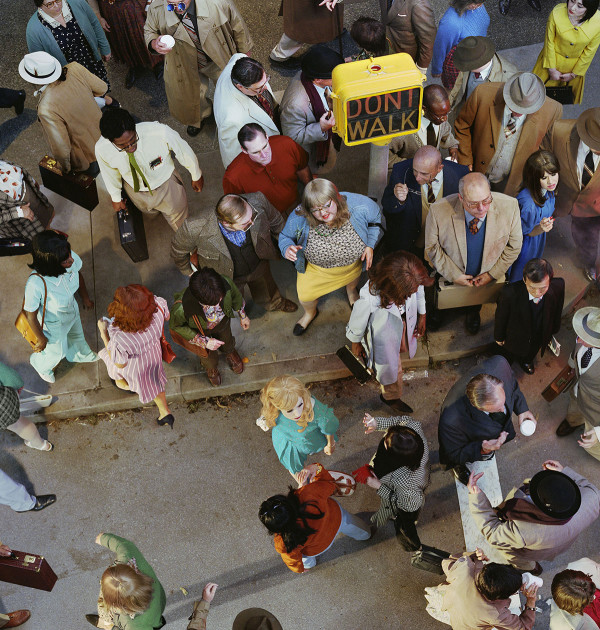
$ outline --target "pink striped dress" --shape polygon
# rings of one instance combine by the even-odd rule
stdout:
[[[144,331],[133,333],[124,332],[112,324],[108,326],[109,343],[108,350],[103,349],[97,354],[105,362],[110,378],[114,380],[125,379],[129,385],[130,389],[138,394],[141,403],[145,404],[155,399],[160,393],[164,392],[167,380],[163,365],[160,339],[163,331],[164,321],[169,319],[169,310],[165,299],[155,296],[156,303],[160,308],[154,313],[152,321],[148,328]],[[115,364],[125,364],[124,368],[117,368]]]

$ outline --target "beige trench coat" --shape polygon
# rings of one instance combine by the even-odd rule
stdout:
[[[41,124],[52,155],[60,165],[64,172],[88,170],[91,162],[95,161],[95,145],[100,137],[99,123],[102,112],[93,97],[105,95],[107,88],[107,84],[78,63],[73,62],[66,65],[67,73],[66,80],[52,83],[43,91],[38,104],[38,118]]]
[[[200,93],[201,83],[198,71],[196,47],[175,12],[167,11],[166,0],[154,0],[148,10],[144,32],[146,45],[159,36],[167,34],[175,37],[175,46],[165,57],[164,81],[171,115],[185,125],[196,125],[202,119]],[[234,3],[227,0],[195,0],[199,34],[203,50],[222,71],[234,53],[245,53],[252,48],[253,42],[246,24]]]

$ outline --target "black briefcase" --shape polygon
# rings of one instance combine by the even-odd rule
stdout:
[[[546,86],[546,96],[564,105],[574,104],[574,93],[572,87],[569,83],[565,83],[557,86]],[[545,80],[546,85],[549,79]]]
[[[343,346],[336,351],[336,354],[360,384],[363,385],[371,379],[373,374],[371,370],[367,368],[361,360],[353,354],[348,346]]]
[[[56,161],[52,157],[45,155],[39,163],[41,178],[44,186],[50,190],[91,211],[99,204],[96,180],[92,177],[83,173],[72,173],[64,174]]]
[[[0,581],[7,582],[46,591],[52,591],[52,590],[58,578],[43,556],[13,550],[10,557],[0,557]]]
[[[126,203],[126,209],[118,211],[117,216],[119,234],[121,245],[132,261],[135,263],[149,259],[143,216],[142,212],[134,206],[130,199],[125,199]]]
[[[422,545],[421,549],[413,553],[411,557],[411,564],[413,567],[440,575],[444,574],[442,567],[442,561],[450,556],[448,552],[435,548],[426,545]]]

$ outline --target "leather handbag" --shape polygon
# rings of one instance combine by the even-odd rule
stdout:
[[[170,344],[167,340],[164,333],[164,323],[163,325],[163,329],[160,341],[161,345],[162,360],[168,363],[172,363],[176,356]],[[164,319],[164,312],[162,308],[158,306],[159,309],[163,315]]]
[[[173,341],[187,350],[202,358],[208,357],[208,350],[190,342],[183,337],[175,330],[171,329],[170,331]],[[193,319],[196,326],[202,336],[206,336],[200,323],[198,317],[194,315]],[[177,300],[174,304],[181,303],[181,300]]]
[[[567,364],[561,370],[549,385],[543,390],[542,395],[546,401],[551,402],[561,394],[569,389],[574,383],[576,379],[576,370]]]
[[[22,308],[15,321],[15,326],[28,343],[34,348],[40,340],[37,335],[37,334],[31,326],[25,314],[24,308],[25,298],[23,300]],[[47,298],[47,286],[43,276],[37,273],[33,273],[29,276],[37,276],[41,278],[44,284],[44,299],[41,326],[43,330]]]
[[[363,385],[371,379],[374,373],[367,367],[364,364],[357,356],[353,354],[350,348],[346,344],[336,351],[337,356],[356,379],[360,385]]]
[[[0,557],[0,581],[1,581],[46,591],[51,592],[58,578],[43,556],[13,550],[10,556],[6,557]]]
[[[551,98],[556,101],[564,105],[569,105],[574,104],[574,95],[572,87],[567,82],[563,85],[555,86],[546,86],[546,93],[547,97]],[[547,79],[545,83],[546,84],[549,79]]]
[[[422,545],[420,550],[413,553],[410,561],[412,566],[419,569],[440,575],[444,575],[444,572],[442,568],[442,561],[450,556],[448,552],[435,548],[426,545]]]

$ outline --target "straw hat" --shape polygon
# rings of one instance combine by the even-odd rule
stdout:
[[[283,630],[282,626],[272,613],[260,608],[250,608],[242,611],[237,615],[233,623],[232,630]]]
[[[62,72],[62,67],[59,61],[47,52],[41,51],[26,54],[19,64],[18,70],[21,77],[28,82],[39,85],[43,85],[51,83],[58,79]]]
[[[492,59],[495,53],[495,47],[493,42],[490,38],[481,36],[469,36],[460,41],[455,50],[453,60],[455,66],[461,71],[471,71],[484,66]]]
[[[504,101],[511,111],[520,114],[531,114],[537,112],[545,102],[546,94],[544,83],[538,76],[530,72],[521,72],[515,74],[506,81],[503,90]]]
[[[587,344],[594,347],[600,348],[600,308],[596,307],[585,307],[578,310],[573,317],[573,327],[577,335]]]
[[[596,108],[591,108],[581,113],[576,122],[577,131],[580,138],[589,148],[595,151],[600,151],[600,107],[594,107]]]

